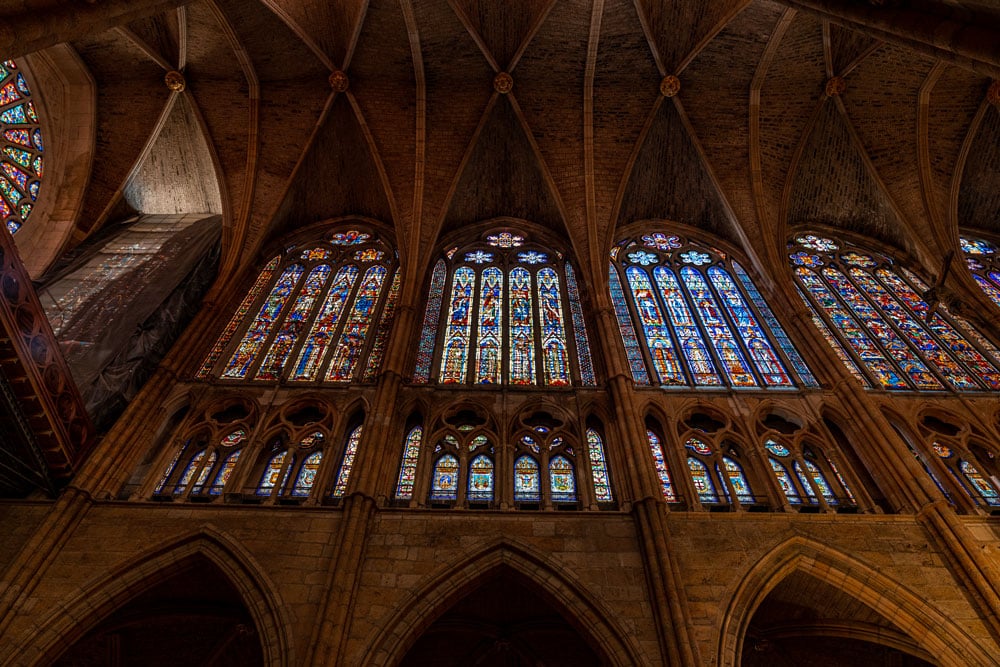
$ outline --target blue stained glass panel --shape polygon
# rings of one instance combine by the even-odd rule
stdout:
[[[358,447],[362,433],[363,426],[357,426],[348,437],[336,483],[332,495],[335,497],[342,497],[346,491],[350,476],[357,453]]]
[[[545,385],[556,386],[569,386],[571,382],[569,366],[568,351],[564,326],[564,316],[558,276],[553,269],[546,267],[537,272],[537,285],[541,320],[542,366]]]
[[[718,355],[731,383],[737,387],[757,386],[757,382],[751,373],[750,368],[734,336],[717,305],[716,301],[702,275],[691,267],[681,268],[681,278],[690,293],[697,312]]]
[[[524,454],[515,461],[514,489],[515,501],[522,502],[538,502],[540,498],[540,475],[538,463],[535,459]]]
[[[723,464],[725,471],[725,475],[728,479],[729,483],[735,492],[736,496],[740,503],[746,505],[754,503],[755,501],[752,491],[740,465],[730,457],[723,457]]]
[[[809,461],[805,461],[805,467],[808,474],[826,501],[828,505],[834,506],[838,504],[836,497],[825,477],[818,467]],[[803,485],[808,488],[801,470],[796,466],[796,471],[803,480]]]
[[[677,502],[677,498],[672,486],[672,482],[660,439],[653,430],[647,429],[647,436],[650,450],[654,460],[654,463],[664,497],[667,502]]]
[[[793,464],[793,468],[795,473],[798,478],[805,493],[806,497],[808,503],[813,504],[819,503],[817,497],[812,487],[809,483],[808,478],[803,471],[799,462],[795,461]]]
[[[603,443],[599,434],[593,429],[587,429],[586,437],[596,500],[600,502],[613,502],[613,497]]]
[[[788,502],[792,504],[802,504],[802,500],[787,470],[783,464],[774,458],[769,458],[770,463],[779,484]]]
[[[504,321],[504,278],[502,270],[495,267],[488,267],[482,273],[478,317],[478,353],[476,359],[476,381],[481,384],[496,384],[501,382],[503,353],[502,341]]]
[[[242,450],[236,450],[228,455],[223,462],[209,489],[209,495],[220,495],[231,476],[240,457]]]
[[[494,468],[492,460],[487,455],[478,455],[471,461],[470,465],[468,487],[468,500],[473,502],[480,501],[492,501],[494,493]]]
[[[688,456],[687,461],[694,487],[698,495],[700,502],[704,504],[717,504],[719,501],[719,497],[712,479],[707,468],[703,462],[696,458]]]
[[[316,300],[325,286],[330,273],[330,267],[324,264],[314,267],[308,275],[303,286],[295,300],[290,311],[283,321],[271,343],[268,351],[255,377],[260,380],[276,380],[281,379],[284,366],[301,333],[313,312]]]
[[[440,259],[435,265],[432,274],[427,307],[425,311],[414,376],[414,382],[421,384],[429,382],[434,349],[447,273],[445,261]]]
[[[204,488],[215,465],[218,455],[214,450],[209,456],[207,461],[199,473],[196,481],[191,490],[192,495],[200,494]]]
[[[321,363],[332,341],[339,320],[357,277],[358,269],[353,265],[347,265],[339,269],[305,341],[291,374],[291,380],[315,380]]]
[[[566,281],[580,372],[582,383],[586,385],[594,385],[596,382],[589,344],[580,298],[579,291],[574,272],[571,265],[567,262],[565,266]]]
[[[353,376],[366,342],[367,333],[371,327],[375,312],[388,270],[382,265],[373,265],[366,271],[356,294],[337,347],[333,354],[325,376],[328,381],[350,381]]]
[[[669,328],[658,303],[648,276],[645,271],[636,266],[631,266],[626,269],[626,277],[630,286],[634,303],[645,335],[647,346],[660,384],[679,385],[686,383],[670,334]]]
[[[469,267],[460,267],[454,272],[448,317],[445,329],[445,339],[439,380],[443,383],[460,383],[465,381],[468,364],[472,316],[472,309],[475,279],[475,272]]]
[[[558,455],[550,460],[549,467],[550,489],[552,502],[572,502],[576,500],[576,492],[574,470],[572,463],[565,457]]]
[[[310,493],[315,482],[323,455],[320,450],[309,455],[303,462],[301,466],[291,493],[295,497],[307,497]]]
[[[979,284],[982,290],[1000,307],[1000,275],[997,275],[996,280],[997,285],[977,273],[973,273],[973,277]]]
[[[665,267],[657,267],[654,271],[654,276],[671,322],[677,336],[695,386],[718,386],[723,383],[716,370],[711,355],[704,342],[701,332],[698,328],[685,300],[683,293],[673,272]]]
[[[959,466],[963,474],[985,503],[991,506],[1000,506],[1000,495],[991,483],[981,474],[977,468],[967,461],[961,461]]]
[[[407,500],[412,498],[414,488],[416,480],[416,473],[422,439],[422,427],[416,426],[408,433],[404,447],[402,461],[395,495],[396,499]]]
[[[274,489],[279,485],[279,480],[284,462],[286,452],[283,451],[272,456],[265,469],[256,491],[256,495],[265,497],[269,497]]]
[[[649,379],[624,295],[616,267],[612,264],[610,268],[609,280],[611,296],[624,346],[634,381],[639,384],[648,385]]]
[[[459,468],[458,460],[452,454],[445,454],[439,458],[435,464],[432,476],[430,498],[434,500],[453,500],[457,499]]]

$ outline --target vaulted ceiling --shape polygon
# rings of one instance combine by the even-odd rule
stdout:
[[[927,264],[932,273],[962,224],[1000,232],[1000,110],[985,101],[990,78],[892,42],[884,42],[768,0],[339,0],[199,0],[176,10],[71,42],[97,86],[95,163],[76,225],[82,233],[98,228],[117,214],[130,174],[145,174],[157,202],[174,190],[197,202],[214,201],[203,184],[216,178],[225,223],[223,275],[256,261],[258,249],[316,220],[357,214],[391,225],[411,284],[427,270],[439,239],[477,221],[502,215],[528,219],[567,240],[585,271],[600,272],[617,228],[646,218],[672,219],[723,237],[764,262],[778,262],[788,229],[814,222],[869,236]],[[185,128],[200,128],[205,136],[149,167],[159,134],[167,131],[173,146]],[[171,68],[185,73],[184,104],[177,105],[163,78]],[[335,70],[347,72],[347,92],[335,92],[327,78]],[[668,74],[680,78],[679,94],[661,95],[660,82]],[[493,88],[498,72],[510,72],[514,86],[506,95]],[[830,78],[842,77],[843,92],[828,95]]]

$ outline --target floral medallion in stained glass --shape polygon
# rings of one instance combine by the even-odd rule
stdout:
[[[16,233],[29,217],[39,193],[44,171],[43,144],[38,115],[28,86],[23,73],[14,61],[6,60],[0,66],[0,161],[0,219],[10,233]]]

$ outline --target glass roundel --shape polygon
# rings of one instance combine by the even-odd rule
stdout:
[[[633,377],[636,383],[683,387],[786,388],[818,385],[744,268],[724,253],[673,234],[654,232],[620,241],[611,251],[610,285],[612,299]]]
[[[851,372],[866,385],[893,390],[970,391],[1000,391],[1000,352],[969,324],[939,304],[933,311],[922,296],[929,287],[915,275],[886,256],[843,241],[814,234],[800,234],[788,245],[789,260],[801,294],[821,332]]]
[[[0,145],[0,217],[10,233],[17,232],[28,218],[36,201],[44,174],[43,143],[38,113],[32,100],[32,95],[24,76],[14,61],[8,60],[0,63]]]
[[[986,239],[962,235],[960,239],[961,248],[965,256],[965,262],[973,277],[985,294],[990,297],[1000,308],[1000,246]]]
[[[448,250],[433,270],[414,376],[415,383],[465,384],[566,387],[576,384],[593,385],[595,378],[576,277],[571,265],[560,253],[530,241],[524,234],[503,230],[486,233],[482,240]]]
[[[399,278],[395,253],[373,234],[355,229],[330,234],[320,242],[292,246],[264,267],[203,364],[197,376],[205,378],[215,375],[223,380],[286,381],[294,383],[374,381],[381,364],[399,290]]]

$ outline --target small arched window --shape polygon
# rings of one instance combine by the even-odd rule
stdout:
[[[220,379],[271,382],[283,380],[293,383],[334,383],[374,380],[380,366],[399,288],[395,252],[372,233],[356,230],[330,234],[319,242],[291,247],[270,261],[261,273],[201,367],[197,377],[206,378],[216,374]],[[231,341],[239,330],[244,335],[235,344]]]
[[[855,502],[853,494],[832,461],[821,455],[817,454],[811,446],[805,445],[793,447],[769,438],[765,443],[771,467],[780,487],[788,503],[796,506],[818,506],[824,504],[833,510],[842,506],[854,506]]]
[[[17,232],[27,219],[31,212],[38,195],[44,173],[43,144],[38,114],[32,99],[32,95],[23,73],[14,61],[8,60],[0,64],[0,154],[0,219],[11,234]]]
[[[976,505],[992,507],[1000,507],[1000,495],[994,482],[982,474],[971,453],[962,452],[957,445],[953,447],[945,444],[940,440],[934,440],[931,446],[933,450],[954,478],[959,488],[972,499]]]
[[[647,428],[647,438],[654,464],[660,483],[662,492],[665,500],[670,503],[674,503],[678,501],[673,485],[665,455],[661,439],[654,430]]]
[[[600,503],[608,503],[615,502],[610,480],[610,475],[605,453],[604,443],[599,432],[594,428],[588,428],[586,433],[589,458],[594,489],[595,499]]]
[[[411,428],[405,439],[401,464],[395,495],[396,500],[411,500],[413,495],[423,435],[423,428],[418,425]]]
[[[468,489],[468,498],[470,502],[491,502],[494,498],[494,465],[492,459],[483,453],[473,458],[469,466]]]
[[[541,501],[541,486],[538,461],[533,457],[525,454],[521,456],[515,461],[514,472],[514,497],[516,502],[535,503]]]
[[[667,386],[724,387],[748,388],[818,386],[815,380],[745,270],[722,251],[674,236],[658,232],[620,241],[611,251],[610,290],[634,380],[642,385],[652,383]]]
[[[823,333],[854,374],[866,378],[864,383],[891,390],[925,390],[994,391],[1000,389],[1000,357],[995,348],[967,323],[949,314],[943,305],[933,312],[920,295],[929,288],[913,274],[896,265],[891,258],[852,245],[846,242],[812,234],[799,234],[789,246],[789,258],[806,304],[811,310]]]
[[[441,384],[509,385],[563,387],[578,384],[591,385],[595,382],[587,335],[574,270],[560,252],[529,241],[527,237],[504,229],[485,235],[480,241],[449,249],[434,268],[414,375],[414,383],[428,383],[433,377]]]
[[[439,500],[452,501],[457,500],[459,469],[459,463],[457,458],[449,452],[438,458],[434,466],[431,484],[430,500]]]
[[[688,452],[687,461],[692,481],[700,502],[704,505],[717,505],[731,503],[734,496],[740,505],[753,505],[755,501],[750,485],[746,478],[742,466],[733,458],[737,453],[730,446],[729,455],[723,455],[700,438],[692,436],[684,443]]]
[[[964,235],[959,238],[967,266],[982,290],[1000,307],[1000,248],[991,241],[969,235]]]
[[[216,496],[221,495],[235,468],[247,437],[246,428],[240,427],[231,430],[212,444],[208,444],[203,436],[189,439],[179,448],[172,461],[167,466],[154,490],[155,495],[167,494],[175,496]]]
[[[286,448],[285,443],[285,436],[281,435],[272,438],[265,454],[268,458],[254,494],[263,498],[278,497],[307,498],[311,493],[322,461],[325,436],[322,431],[310,431]]]
[[[332,494],[333,498],[342,498],[346,492],[351,472],[352,472],[362,433],[363,425],[359,425],[352,429],[346,439],[340,465],[337,474]]]

